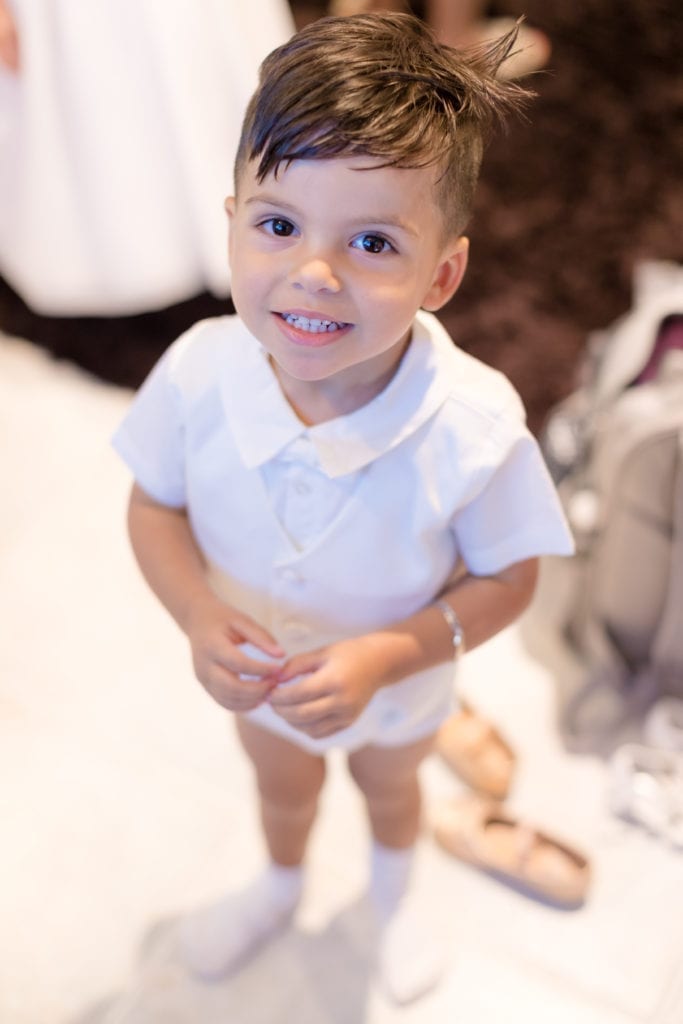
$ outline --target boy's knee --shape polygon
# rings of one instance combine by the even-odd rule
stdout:
[[[325,765],[323,761],[318,764],[312,764],[306,773],[294,772],[288,773],[285,766],[280,766],[281,770],[264,773],[257,773],[259,792],[262,800],[273,806],[292,809],[308,805],[315,805],[322,789],[325,778]]]
[[[411,768],[406,769],[399,773],[389,773],[383,770],[381,766],[370,761],[349,758],[349,771],[352,778],[367,800],[389,802],[400,799],[407,792],[412,790],[417,784],[417,771]]]
[[[405,747],[390,748],[368,747],[349,755],[348,766],[352,778],[367,799],[386,799],[399,798],[402,794],[413,793],[419,785],[419,769],[422,761],[432,748],[434,738],[431,736]]]
[[[243,747],[252,764],[256,777],[259,794],[263,800],[273,805],[294,807],[316,801],[324,782],[326,770],[324,759],[305,751],[279,736],[266,730],[242,718],[237,718],[237,729]]]

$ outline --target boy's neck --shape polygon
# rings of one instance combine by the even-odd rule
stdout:
[[[394,377],[410,344],[409,338],[403,347],[400,359],[376,377],[368,380],[352,380],[343,372],[325,380],[301,381],[288,375],[269,357],[271,367],[288,402],[300,420],[307,426],[314,426],[342,416],[351,414],[369,403],[386,388]]]

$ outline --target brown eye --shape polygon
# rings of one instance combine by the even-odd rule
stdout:
[[[289,237],[294,231],[294,225],[286,219],[273,217],[263,222],[262,225],[268,232],[278,237]]]
[[[387,240],[379,235],[369,233],[365,233],[355,238],[352,245],[369,254],[380,254],[385,252],[392,251],[393,248]]]

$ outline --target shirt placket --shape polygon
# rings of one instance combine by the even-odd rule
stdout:
[[[314,634],[307,614],[309,603],[308,593],[309,585],[306,571],[308,543],[315,540],[328,526],[327,504],[324,500],[323,490],[329,483],[317,469],[316,460],[307,452],[308,457],[288,462],[279,477],[277,487],[286,491],[283,502],[283,494],[271,494],[273,501],[284,508],[282,526],[290,541],[283,539],[274,562],[271,592],[273,605],[273,624],[283,643],[296,649],[305,647]]]

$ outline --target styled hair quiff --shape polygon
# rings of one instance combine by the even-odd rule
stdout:
[[[517,26],[490,46],[458,50],[438,44],[432,31],[416,17],[398,13],[371,13],[345,17],[328,17],[314,21],[273,52],[261,64],[259,84],[246,112],[235,165],[235,188],[246,163],[256,159],[258,181],[296,160],[364,156],[380,160],[383,166],[409,167],[436,166],[436,201],[444,216],[444,236],[459,235],[468,220],[486,138],[492,125],[511,111],[519,109],[531,94],[520,86],[497,80],[496,73],[515,45]]]

